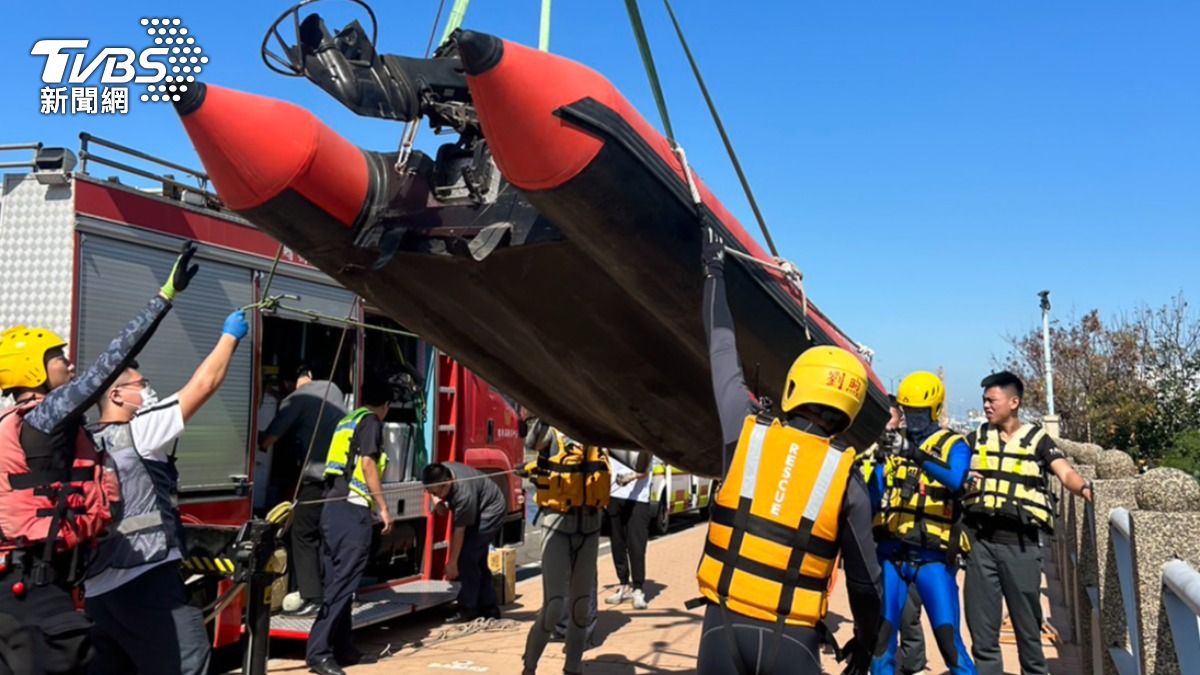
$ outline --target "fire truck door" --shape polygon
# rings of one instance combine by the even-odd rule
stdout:
[[[178,249],[160,249],[89,234],[83,237],[77,322],[80,362],[85,363],[99,354],[127,321],[142,308],[168,275]],[[163,398],[182,388],[217,341],[224,318],[231,310],[251,303],[251,271],[211,260],[199,260],[202,270],[178,300],[138,359],[141,371]],[[247,475],[250,436],[253,334],[235,354],[223,386],[190,421],[176,449],[183,497],[200,490],[209,494],[235,490],[236,485],[230,476]]]

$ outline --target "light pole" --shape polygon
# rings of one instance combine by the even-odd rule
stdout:
[[[1043,327],[1044,364],[1046,384],[1047,414],[1044,419],[1044,425],[1048,433],[1056,437],[1059,432],[1059,419],[1055,413],[1053,383],[1053,370],[1049,326],[1049,314],[1051,307],[1049,290],[1044,290],[1039,293]]]

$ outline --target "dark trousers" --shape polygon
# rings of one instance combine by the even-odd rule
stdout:
[[[488,562],[489,546],[495,535],[495,531],[481,532],[475,527],[467,527],[458,561],[460,590],[458,597],[459,607],[468,612],[484,612],[496,608],[498,603]]]
[[[642,589],[645,579],[645,558],[651,518],[649,503],[623,499],[612,499],[608,508],[612,557],[619,581],[624,585],[629,585],[632,578],[632,586],[636,589]]]
[[[324,487],[321,483],[306,482],[301,485],[298,495],[298,504],[295,508],[291,530],[289,558],[294,574],[295,585],[304,601],[319,603],[323,599],[321,562],[322,550],[322,535],[321,528],[323,504],[303,504],[307,501],[320,500],[324,495]]]
[[[823,672],[820,662],[820,637],[814,628],[786,625],[776,640],[776,622],[762,621],[731,612],[724,612],[719,605],[709,604],[704,619],[697,663],[699,675],[728,675],[743,672],[749,675],[818,675]]]
[[[10,592],[10,585],[20,579],[11,569],[8,574],[0,574],[0,675],[82,675],[92,657],[90,630],[92,624],[83,613],[76,611],[68,589],[56,585],[34,586],[28,582],[25,594],[19,597]]]
[[[901,625],[900,630],[901,638],[899,651],[897,659],[899,663],[901,671],[904,675],[910,675],[926,669],[927,665],[923,628],[921,623],[922,605],[919,591],[916,584],[910,584],[909,589],[909,595],[901,616]]]
[[[972,652],[980,675],[1000,675],[1004,672],[999,639],[1004,604],[1007,604],[1017,642],[1021,675],[1044,675],[1049,672],[1041,642],[1041,629],[1043,618],[1040,600],[1042,549],[1036,541],[1019,544],[1003,544],[972,536],[972,549],[968,558],[964,591],[964,609],[972,642]]]
[[[94,675],[205,675],[208,671],[211,648],[201,609],[190,604],[177,563],[171,562],[160,565],[112,591],[86,600],[86,610],[95,623],[92,632],[95,656],[88,673]]]
[[[343,501],[325,503],[321,518],[323,587],[324,595],[320,610],[310,632],[306,650],[306,661],[311,664],[329,657],[347,661],[357,653],[352,641],[352,600],[364,573],[369,558],[372,530],[372,520],[369,508]]]

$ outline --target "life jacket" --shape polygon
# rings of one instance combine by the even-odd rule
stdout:
[[[115,475],[107,475],[89,435],[80,428],[73,444],[74,455],[68,469],[61,473],[49,471],[31,472],[19,438],[24,418],[40,401],[32,401],[14,406],[0,413],[0,552],[42,545],[48,552],[69,550],[96,538],[111,520],[110,502],[120,497]]]
[[[816,628],[828,610],[828,584],[838,552],[839,517],[855,453],[832,446],[829,440],[783,425],[779,420],[747,416],[731,464],[713,503],[705,548],[697,573],[701,594],[729,611],[756,619]]]
[[[86,571],[86,577],[90,578],[109,568],[126,569],[159,562],[165,559],[171,551],[182,548],[183,530],[178,508],[178,473],[172,456],[167,463],[143,458],[135,448],[130,424],[107,424],[93,427],[93,436],[103,453],[106,468],[114,470],[120,482],[121,502],[112,508],[113,521],[106,535],[100,541],[95,554]]]
[[[335,429],[326,459],[324,475],[327,479],[344,476],[347,467],[352,465],[353,469],[348,484],[349,490],[364,499],[369,509],[374,506],[374,499],[366,482],[357,448],[352,446],[352,440],[356,429],[360,421],[372,413],[367,407],[361,407],[351,412],[340,420]],[[377,469],[381,477],[386,466],[388,458],[386,454],[381,454],[377,462]]]
[[[971,469],[984,476],[963,499],[965,512],[975,515],[1008,517],[1026,524],[1035,524],[1047,530],[1052,529],[1053,505],[1046,486],[1045,470],[1038,461],[1036,448],[1047,433],[1039,424],[1024,424],[1003,444],[1000,439],[999,430],[985,423],[978,429],[971,459]]]
[[[605,450],[594,446],[586,446],[567,440],[563,434],[555,430],[554,439],[556,450],[553,454],[539,455],[535,462],[530,462],[526,468],[536,489],[535,502],[539,507],[563,513],[578,507],[606,508],[609,502],[610,490],[610,470]]]
[[[895,539],[914,548],[952,553],[951,543],[956,544],[955,554],[966,549],[965,532],[961,529],[958,499],[941,483],[928,477],[915,463],[895,455],[889,455],[884,464],[884,491],[882,508],[874,517],[874,533],[877,540]],[[943,429],[934,433],[921,444],[920,451],[931,455],[948,464],[951,450],[956,443],[964,440],[962,436]]]

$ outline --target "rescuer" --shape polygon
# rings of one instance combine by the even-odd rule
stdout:
[[[882,506],[875,516],[875,532],[884,575],[883,619],[871,671],[875,675],[893,675],[896,667],[896,635],[912,584],[916,586],[932,627],[938,647],[952,675],[976,673],[961,637],[957,581],[958,557],[963,551],[959,498],[966,479],[971,451],[962,437],[938,426],[946,394],[941,380],[931,373],[920,371],[908,375],[898,387],[897,398],[905,418],[905,442],[875,467],[871,483],[873,502]]]
[[[594,603],[599,539],[605,511],[609,503],[610,471],[606,454],[602,449],[577,443],[539,419],[534,419],[530,425],[525,442],[527,450],[537,452],[537,460],[528,464],[525,470],[537,489],[535,499],[539,507],[544,536],[542,544],[543,604],[528,633],[524,655],[524,674],[529,675],[535,673],[538,662],[564,611],[570,616],[566,628],[564,673],[581,673],[583,653]]]
[[[821,644],[831,641],[823,622],[827,607],[828,580],[840,550],[854,622],[854,637],[845,647],[846,673],[865,674],[877,633],[881,598],[880,571],[871,534],[871,506],[861,475],[853,469],[854,453],[835,439],[850,426],[861,408],[869,387],[866,368],[856,356],[838,347],[813,346],[795,359],[783,384],[780,417],[769,417],[746,387],[738,358],[733,320],[726,299],[724,277],[724,244],[717,233],[706,226],[702,250],[705,272],[703,312],[709,347],[712,379],[723,437],[724,477],[714,503],[704,553],[698,569],[699,590],[708,601],[697,664],[701,675],[789,673],[799,675],[822,673],[819,657]],[[758,560],[740,555],[748,546],[760,552]]]
[[[169,310],[176,294],[186,288],[199,267],[190,263],[197,248],[190,240],[184,246],[160,292],[130,321],[91,366],[78,378],[64,351],[67,342],[48,329],[17,326],[0,333],[0,387],[17,404],[0,414],[0,643],[0,664],[15,673],[81,673],[91,659],[90,624],[84,615],[76,611],[70,593],[95,538],[111,519],[110,502],[121,497],[114,477],[107,476],[91,438],[83,428],[86,411],[91,408],[140,351]]]
[[[178,567],[184,553],[182,521],[177,506],[179,473],[175,466],[174,447],[189,420],[222,385],[238,343],[250,330],[242,310],[236,310],[225,319],[218,343],[182,389],[162,401],[132,360],[100,400],[101,420],[89,428],[98,447],[119,479],[121,500],[113,509],[113,520],[86,571],[85,592],[87,613],[94,623],[92,635],[96,655],[89,672],[99,675],[114,673],[169,673],[181,675],[204,675],[208,670],[211,641],[205,627],[201,609],[191,604]]]

